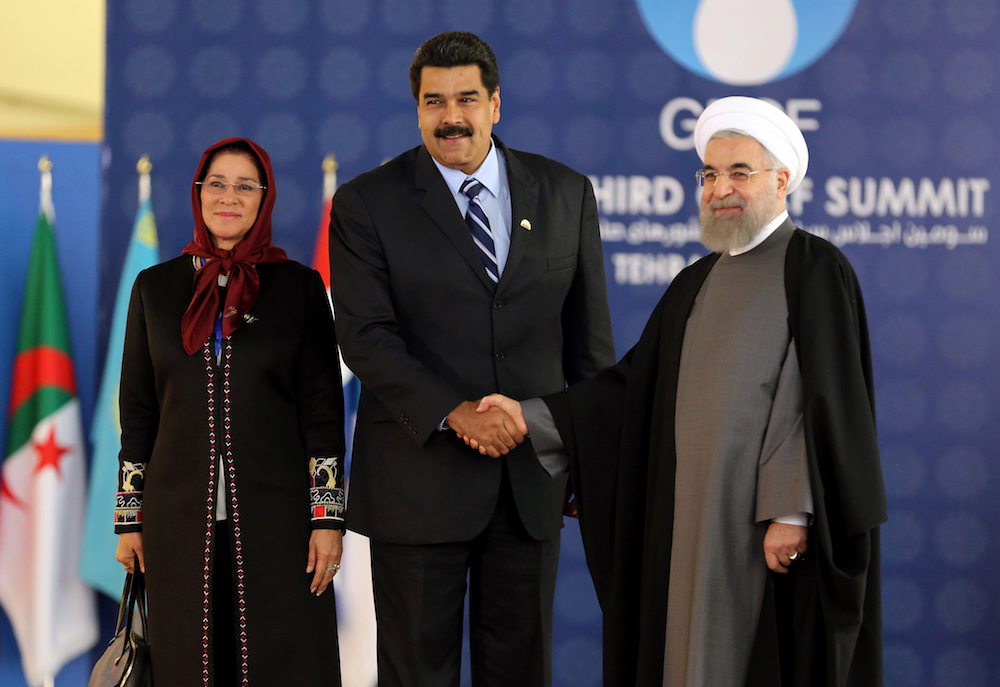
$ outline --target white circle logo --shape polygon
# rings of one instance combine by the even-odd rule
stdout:
[[[856,0],[825,0],[818,2],[798,0],[636,0],[647,29],[665,52],[684,67],[700,75],[726,84],[745,86],[760,85],[791,76],[812,64],[830,49],[846,28],[855,10]]]

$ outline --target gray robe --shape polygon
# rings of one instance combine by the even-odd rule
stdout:
[[[743,684],[756,631],[767,571],[762,544],[770,519],[812,510],[802,417],[802,385],[795,348],[788,329],[783,267],[791,228],[781,227],[759,246],[742,255],[720,257],[700,289],[685,330],[678,381],[676,411],[676,493],[668,602],[664,684],[668,687],[714,687]]]

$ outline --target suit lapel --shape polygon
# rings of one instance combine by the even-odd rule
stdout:
[[[536,226],[536,213],[538,198],[538,187],[534,177],[513,152],[508,149],[498,138],[493,137],[504,156],[507,168],[507,179],[511,197],[511,230],[509,254],[497,288],[498,293],[511,281],[518,265],[532,241],[532,232],[548,229]],[[531,231],[520,224],[525,218],[530,223]]]
[[[493,285],[487,276],[480,254],[472,239],[469,229],[460,213],[449,188],[435,166],[431,157],[425,147],[421,146],[417,153],[415,177],[415,187],[425,191],[421,205],[435,223],[453,243],[458,251],[468,263],[484,286],[493,291]]]

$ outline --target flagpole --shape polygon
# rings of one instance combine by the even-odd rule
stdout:
[[[151,201],[151,165],[148,155],[143,155],[136,164],[138,179],[138,206],[127,250],[118,278],[118,285],[108,333],[107,349],[91,426],[91,437],[93,448],[81,563],[81,574],[90,585],[112,598],[121,597],[122,567],[114,561],[118,537],[108,525],[114,518],[119,472],[118,458],[120,450],[119,391],[128,307],[133,286],[140,272],[160,262],[158,237]]]
[[[373,593],[370,572],[370,554],[367,537],[346,531],[343,543],[345,554],[353,563],[334,578],[334,584],[341,601],[339,609],[343,614],[340,635],[340,649],[343,687],[370,687],[377,685],[376,630]],[[323,161],[323,196],[325,211],[317,240],[317,253],[314,258],[314,267],[325,274],[325,281],[329,285],[328,228],[332,199],[336,190],[338,165],[335,155],[331,153]],[[341,357],[341,373],[346,395],[357,386],[352,384],[354,376]],[[353,430],[353,419],[348,419],[347,432]],[[356,405],[356,398],[353,403],[349,401],[346,406]]]
[[[322,167],[324,172],[323,189],[323,198],[324,202],[332,198],[336,190],[337,184],[337,178],[336,173],[340,165],[336,160],[335,155],[331,153],[323,160]]]
[[[39,160],[38,167],[41,176],[40,183],[40,213],[44,213],[48,219],[50,223],[54,221],[54,207],[52,199],[52,171],[53,165],[50,159],[47,155],[43,155]],[[43,687],[55,687],[55,682],[54,675],[48,674],[43,677]]]
[[[143,155],[139,160],[136,168],[139,175],[139,201],[140,205],[144,202],[150,199],[151,193],[151,177],[152,165],[149,159],[148,155]]]

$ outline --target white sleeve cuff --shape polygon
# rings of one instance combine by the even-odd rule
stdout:
[[[795,525],[803,527],[808,527],[810,524],[811,518],[810,514],[804,512],[772,519],[772,522],[791,525]]]

